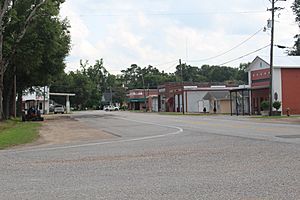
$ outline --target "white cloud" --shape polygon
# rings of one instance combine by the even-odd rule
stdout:
[[[132,0],[125,1],[115,0],[105,0],[101,1],[91,0],[74,0],[64,3],[61,15],[69,18],[71,23],[72,45],[71,55],[67,64],[67,70],[73,70],[79,67],[79,59],[88,59],[92,64],[96,59],[103,58],[106,68],[114,74],[133,63],[143,66],[150,64],[154,65],[188,57],[189,60],[197,60],[217,55],[231,48],[247,38],[261,27],[265,25],[270,13],[263,12],[269,4],[263,0],[243,1],[232,0],[220,2],[216,0],[206,1],[188,0],[184,3],[178,0],[155,1],[145,0],[138,1]],[[293,45],[293,36],[299,31],[297,26],[293,23],[293,18],[290,7],[292,0],[280,4],[285,6],[287,11],[283,11],[279,19],[280,23],[276,23],[276,42],[285,45]],[[219,64],[259,48],[269,43],[271,37],[266,33],[261,32],[251,40],[237,49],[219,58],[207,61],[206,64]],[[237,66],[241,62],[251,61],[254,56],[233,62],[231,66]],[[161,70],[166,69],[174,71],[171,67],[174,63],[159,66]],[[248,10],[263,11],[258,13],[250,13],[238,14],[237,11],[246,11]],[[265,49],[261,54],[267,54],[269,50]],[[277,55],[282,55],[282,51],[276,51]],[[200,65],[205,63],[200,62],[195,64]]]

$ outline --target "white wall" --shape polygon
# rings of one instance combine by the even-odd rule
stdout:
[[[187,112],[194,113],[199,112],[199,101],[202,101],[204,96],[207,94],[207,91],[187,91]],[[201,111],[201,113],[203,109],[202,107]],[[207,110],[208,112],[208,107]]]
[[[282,88],[281,73],[281,69],[279,68],[273,68],[273,84],[272,84],[273,86],[272,91],[273,97],[273,101],[275,101],[274,97],[275,91],[278,95],[278,101],[282,102]],[[280,108],[279,111],[282,111],[282,108]]]
[[[153,112],[158,112],[158,98],[153,97],[152,100],[152,109],[151,107],[152,111]]]

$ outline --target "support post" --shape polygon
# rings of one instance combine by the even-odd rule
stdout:
[[[66,98],[66,112],[69,113],[70,113],[70,104],[69,95],[67,95]]]
[[[181,87],[182,92],[181,90],[182,98],[182,103],[181,101],[182,105],[182,114],[184,115],[185,114],[184,105],[184,86],[183,73],[183,69],[181,61],[181,59],[179,59],[179,64],[181,68],[181,81],[182,89]]]
[[[46,108],[45,110],[46,104],[46,86],[44,86],[43,97],[43,113],[45,116],[46,112]]]
[[[236,111],[237,117],[239,115],[238,108],[238,102],[237,95],[237,91],[235,92],[236,106]]]
[[[245,114],[244,101],[244,90],[242,90],[242,107],[243,117]]]
[[[230,105],[231,117],[233,115],[232,106],[232,91],[230,91]]]

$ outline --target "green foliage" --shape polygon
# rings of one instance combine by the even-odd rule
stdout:
[[[0,127],[0,149],[4,149],[9,147],[27,143],[29,143],[37,139],[39,135],[38,134],[38,129],[41,125],[40,123],[28,122],[26,122],[26,123],[14,120],[14,121],[10,120],[5,122],[1,122]]]
[[[234,82],[239,84],[243,84],[247,83],[247,73],[245,70],[248,65],[249,64],[241,64],[239,68],[235,68],[219,66],[214,66],[204,65],[200,68],[193,66],[183,64],[180,66],[179,64],[176,68],[175,75],[179,77],[181,77],[181,73],[182,73],[183,81],[190,82],[207,82],[214,83]]]
[[[267,111],[269,109],[269,105],[270,105],[269,101],[262,101],[261,104],[261,108],[263,111]]]
[[[46,85],[50,83],[51,79],[55,78],[58,74],[62,73],[65,67],[64,60],[70,49],[70,34],[68,31],[69,26],[68,21],[64,20],[61,21],[58,17],[59,7],[52,4],[44,6],[48,9],[46,13],[40,13],[41,16],[36,19],[31,25],[23,39],[19,45],[16,55],[14,59],[14,64],[16,65],[16,69],[18,80],[19,91],[33,85]]]
[[[296,16],[295,20],[298,24],[299,28],[300,26],[300,0],[295,0],[292,6],[293,11]],[[290,51],[289,54],[290,55],[291,55],[295,56],[300,55],[300,35],[298,34],[294,37],[295,39],[294,50]]]
[[[156,68],[149,65],[148,67],[142,68],[135,64],[131,65],[130,67],[125,70],[122,70],[122,74],[121,79],[126,87],[129,89],[140,88],[157,88],[157,86],[165,83],[166,82],[178,82],[182,80],[186,82],[208,82],[212,83],[216,82],[221,83],[227,82],[239,84],[246,84],[248,80],[248,75],[246,69],[250,63],[241,64],[239,68],[203,65],[201,68],[184,64],[176,66],[176,71],[173,73],[169,73],[161,72]]]
[[[17,75],[17,91],[20,92],[28,87],[48,85],[59,74],[64,72],[65,65],[64,60],[68,54],[70,49],[70,41],[69,24],[67,20],[61,20],[59,17],[60,6],[65,0],[48,0],[38,9],[33,17],[27,25],[26,20],[32,11],[34,7],[39,1],[31,0],[23,0],[21,1],[13,1],[13,3],[6,14],[4,22],[5,30],[3,33],[3,55],[4,61],[10,61],[4,76],[4,101],[10,102],[13,97],[9,99],[12,88],[13,75]],[[23,30],[26,30],[24,36],[21,40],[19,39],[23,32]]]
[[[156,68],[150,65],[147,67],[142,68],[135,64],[132,64],[130,67],[125,70],[121,70],[122,74],[120,78],[120,79],[123,83],[128,89],[145,88],[157,88],[157,86],[166,82],[175,81],[176,81],[176,79],[173,75],[162,72],[161,72]]]
[[[274,108],[278,111],[279,110],[281,106],[281,102],[279,101],[274,101],[273,104],[273,108]]]
[[[81,68],[75,72],[71,72],[68,74],[62,74],[52,83],[51,88],[51,92],[62,92],[75,93],[76,97],[72,97],[71,102],[72,106],[79,110],[87,108],[92,109],[98,109],[101,105],[102,94],[107,91],[111,89],[114,94],[113,97],[113,101],[120,103],[124,102],[126,97],[126,90],[122,86],[122,82],[116,76],[109,73],[104,66],[102,59],[96,61],[95,65],[89,65],[88,61],[80,62]],[[53,98],[54,102],[55,101],[63,104],[64,99],[57,98]]]

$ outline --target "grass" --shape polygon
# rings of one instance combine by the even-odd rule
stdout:
[[[6,120],[8,121],[0,122],[0,149],[5,149],[14,146],[32,142],[36,140],[39,136],[38,132],[38,128],[42,125],[40,123],[34,122],[25,122],[25,123],[18,120]]]
[[[298,115],[289,116],[289,117],[285,115],[280,115],[282,116],[252,116],[252,118],[256,118],[269,119],[276,119],[291,118],[300,118],[300,116]]]

